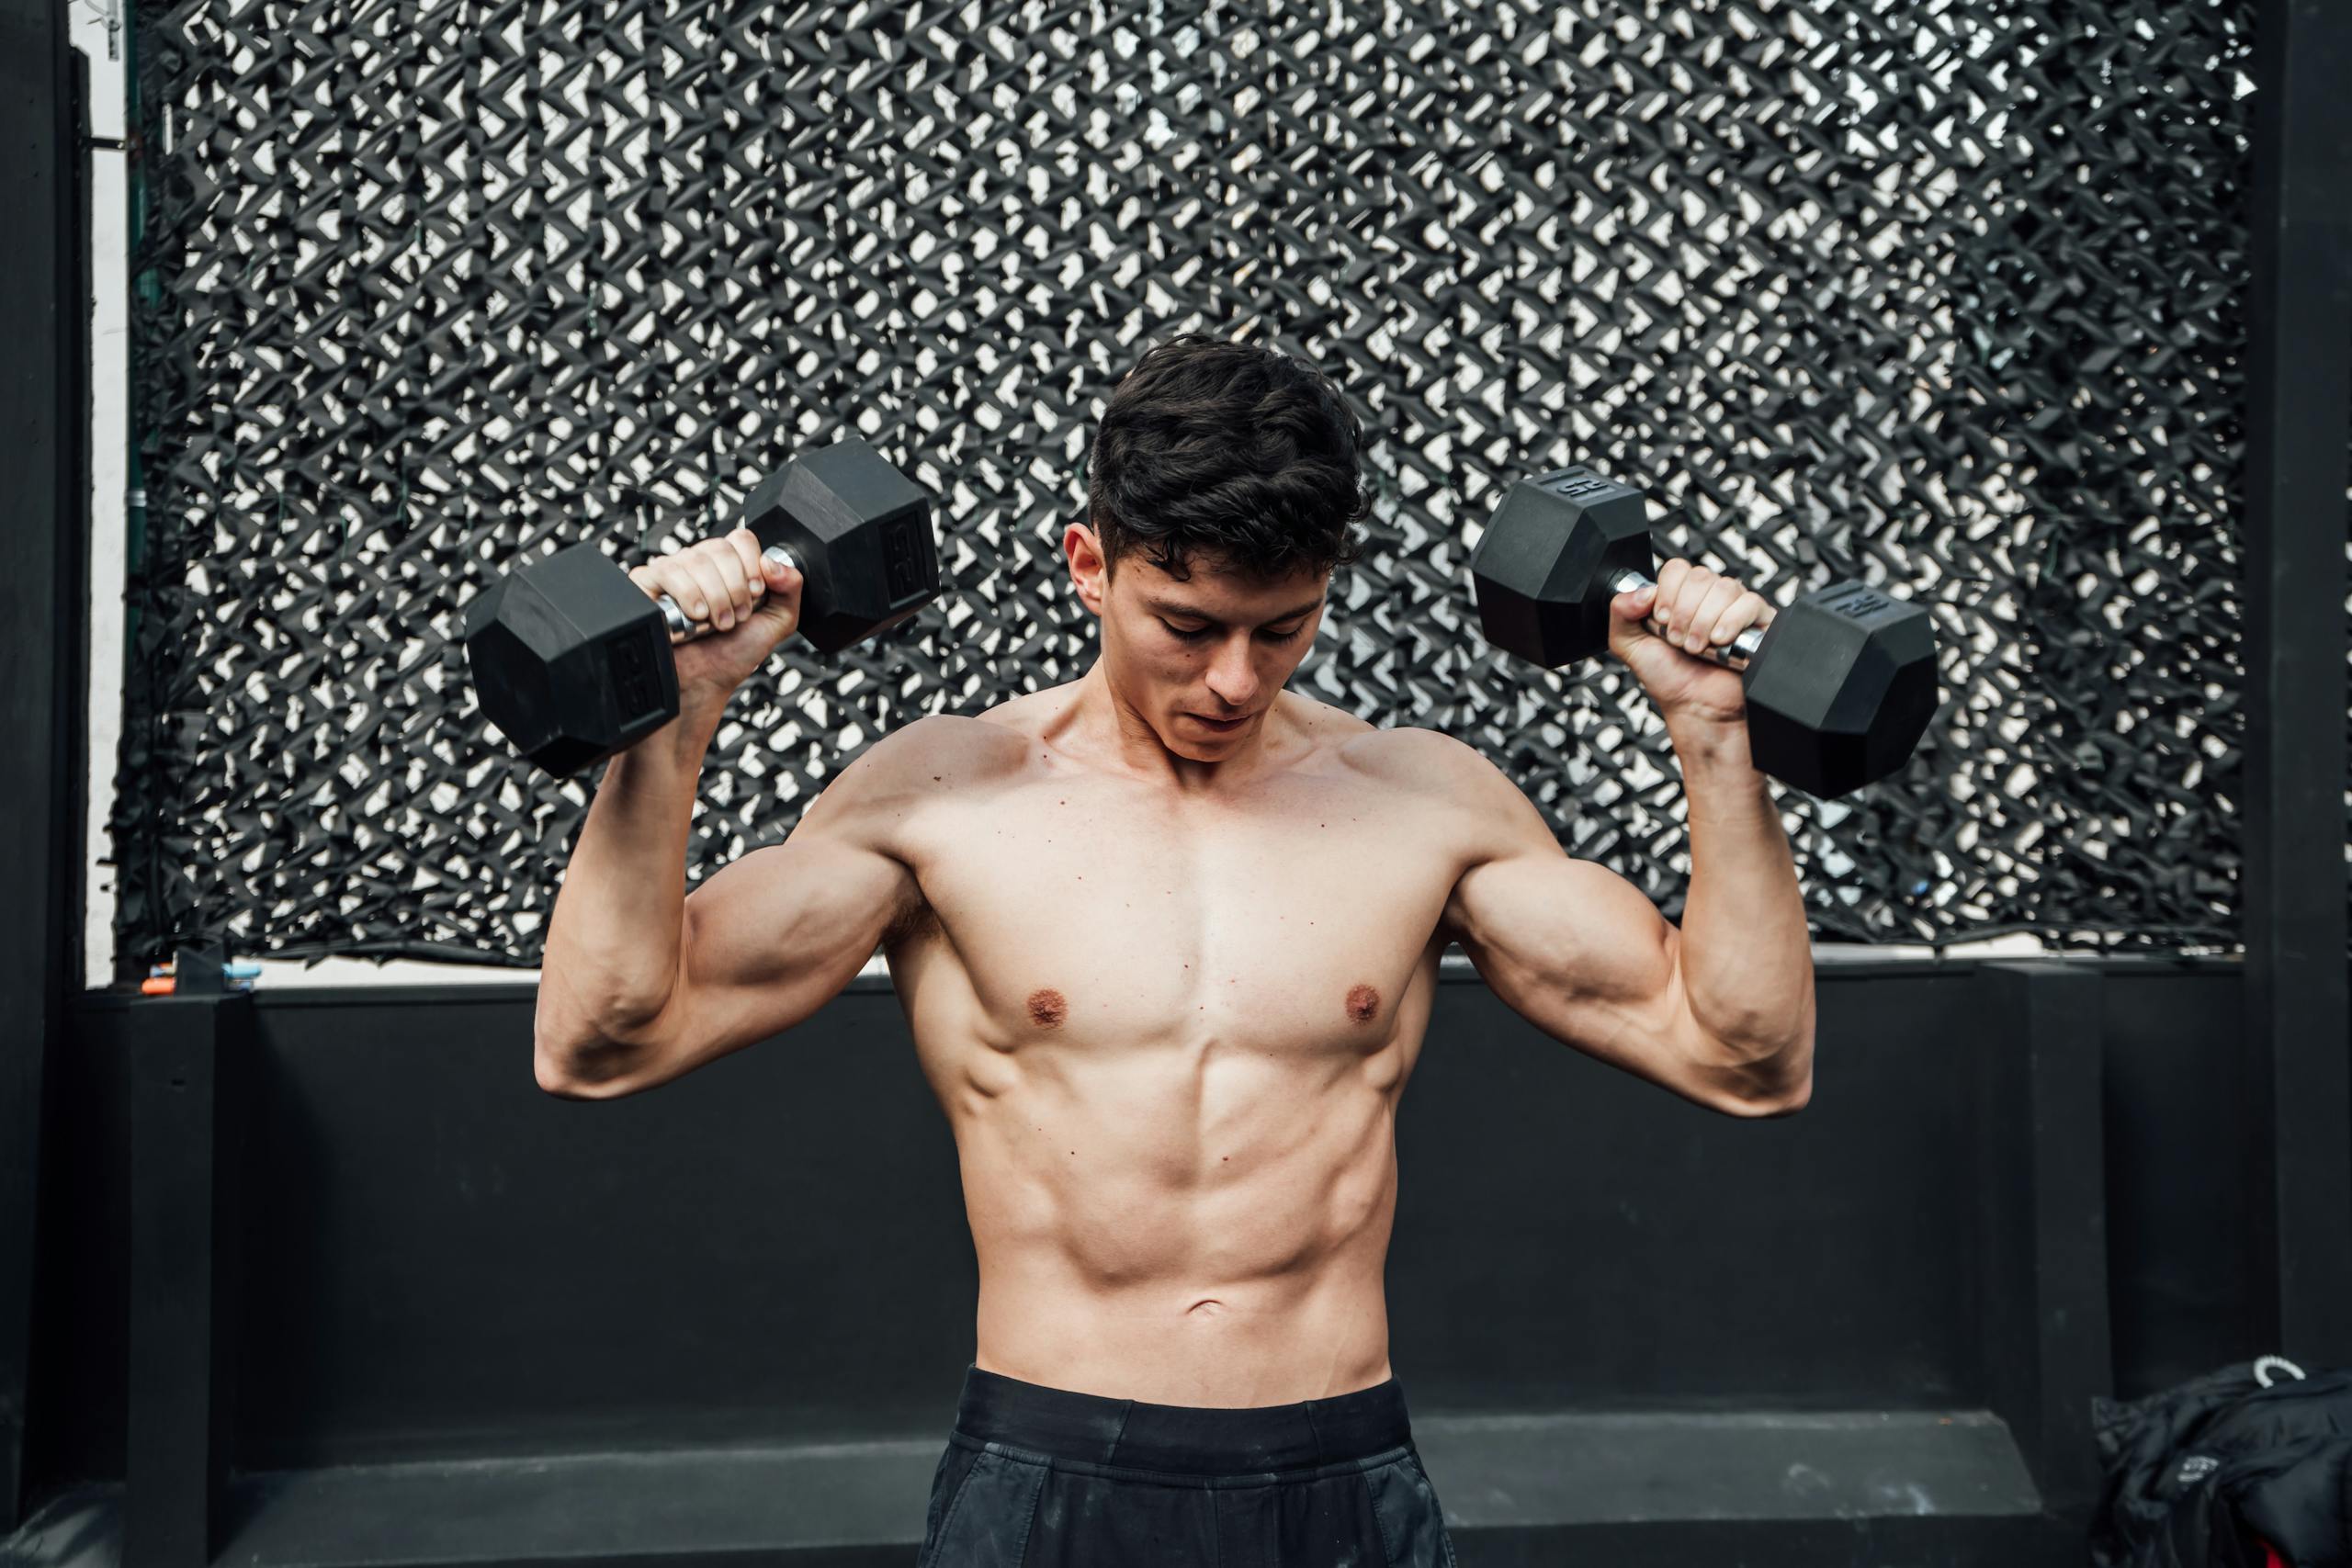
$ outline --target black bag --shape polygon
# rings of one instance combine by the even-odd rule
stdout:
[[[2098,1568],[2265,1568],[2276,1559],[2293,1568],[2352,1568],[2352,1371],[2325,1371],[2310,1376],[2278,1357],[2225,1368],[2136,1402],[2093,1401],[2093,1427],[2106,1476],[2089,1539]]]

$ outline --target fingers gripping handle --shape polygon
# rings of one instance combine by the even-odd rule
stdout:
[[[1710,644],[1703,653],[1695,655],[1736,671],[1744,671],[1761,647],[1767,628],[1751,625],[1737,634],[1727,647],[1718,648]],[[1634,570],[1620,569],[1611,575],[1608,584],[1612,593],[1623,593],[1657,586],[1653,580]],[[1656,634],[1665,637],[1668,629],[1662,622],[1654,617],[1645,621],[1645,626]]]
[[[664,619],[670,635],[680,643],[709,634],[711,623],[693,621],[670,595],[656,595],[655,602]],[[797,572],[802,571],[797,558],[786,546],[778,544],[763,550],[762,560],[786,566]]]

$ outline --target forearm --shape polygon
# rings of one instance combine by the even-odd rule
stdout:
[[[1680,967],[1692,1012],[1703,1029],[1747,1059],[1789,1055],[1792,1077],[1808,1074],[1814,1020],[1814,977],[1806,913],[1790,848],[1763,777],[1749,761],[1745,728],[1668,723],[1684,777],[1690,842],[1691,873],[1680,930]]]
[[[549,919],[536,1017],[538,1051],[560,1069],[571,1066],[568,1058],[659,1010],[674,987],[682,948],[685,852],[702,761],[718,725],[718,706],[689,706],[678,718],[610,761],[580,833]]]

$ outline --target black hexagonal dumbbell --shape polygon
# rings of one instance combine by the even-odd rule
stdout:
[[[1819,589],[1704,657],[1743,672],[1750,756],[1759,771],[1820,797],[1840,796],[1900,769],[1915,749],[1937,707],[1935,647],[1928,612],[1855,581]],[[1518,481],[1497,510],[1471,558],[1476,600],[1487,641],[1551,669],[1607,651],[1612,597],[1652,582],[1657,567],[1644,495],[1578,465]]]
[[[583,543],[519,568],[486,588],[469,605],[464,644],[483,715],[535,765],[558,775],[571,775],[627,748],[677,716],[679,697],[671,647],[706,632],[666,596],[652,599],[594,544]],[[861,440],[852,438],[792,461],[752,491],[741,519],[763,547],[782,547],[804,578],[798,631],[821,651],[832,653],[899,623],[937,595],[941,577],[929,495]]]

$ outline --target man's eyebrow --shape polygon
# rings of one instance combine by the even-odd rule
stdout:
[[[1155,614],[1201,619],[1215,624],[1225,624],[1195,608],[1155,597],[1146,599],[1146,607]],[[1306,615],[1317,609],[1324,601],[1321,595],[1315,599],[1278,614],[1261,624],[1271,624]]]

